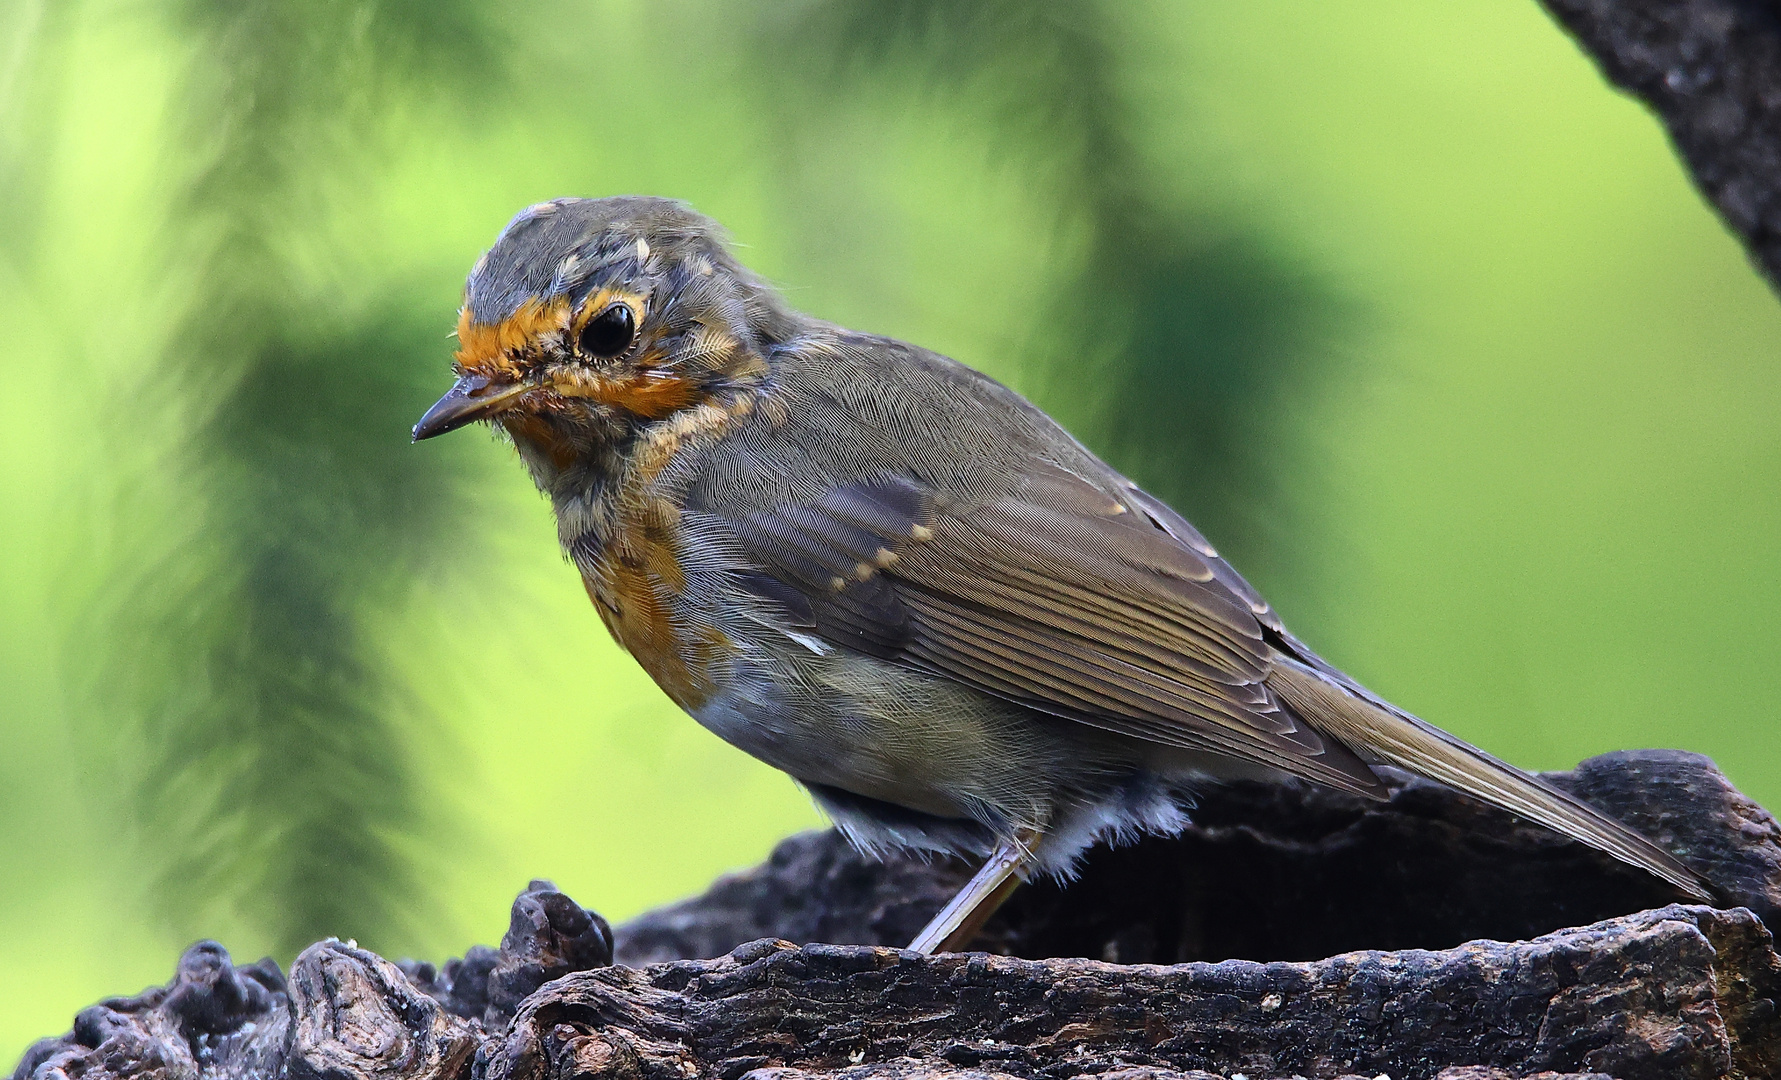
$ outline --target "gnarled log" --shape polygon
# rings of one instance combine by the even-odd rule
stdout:
[[[1537,1074],[1714,1080],[1781,1075],[1781,965],[1767,927],[1781,895],[1781,827],[1698,755],[1646,752],[1599,757],[1553,780],[1657,837],[1707,876],[1729,909],[1667,904],[1664,888],[1589,850],[1435,785],[1393,777],[1390,801],[1374,804],[1304,788],[1237,785],[1208,793],[1184,837],[1096,855],[1070,887],[1034,886],[993,921],[982,943],[1004,953],[925,957],[874,943],[901,941],[940,905],[968,867],[860,858],[830,832],[790,838],[764,866],[617,928],[619,958],[645,966],[610,967],[614,936],[601,919],[540,880],[519,896],[500,949],[477,948],[440,968],[410,961],[400,968],[348,943],[322,942],[298,957],[288,985],[270,960],[237,969],[213,942],[188,949],[172,984],[82,1011],[70,1033],[31,1048],[16,1080],[275,1078],[347,1080],[695,1080],[989,1080],[994,1077],[1144,1080],[1388,1074],[1397,1080],[1505,1080]],[[1248,959],[1139,965],[1078,958],[1082,951],[1129,961],[1246,954]],[[1470,940],[1481,927],[1505,928],[1526,941]],[[1402,946],[1396,951],[1328,947],[1372,938]]]

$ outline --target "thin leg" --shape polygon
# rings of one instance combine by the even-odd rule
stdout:
[[[993,851],[984,865],[914,939],[908,949],[925,954],[959,951],[973,939],[988,919],[1018,887],[1035,859],[1034,851],[1042,833],[1032,829],[1022,829],[1016,836]]]

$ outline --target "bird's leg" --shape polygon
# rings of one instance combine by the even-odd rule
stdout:
[[[1039,830],[1026,828],[997,847],[990,855],[983,866],[927,925],[907,947],[912,951],[928,954],[959,951],[973,939],[988,919],[1020,885],[1035,859],[1034,851],[1042,835]]]

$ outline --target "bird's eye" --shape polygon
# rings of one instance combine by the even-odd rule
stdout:
[[[582,351],[595,357],[612,358],[624,353],[630,347],[635,331],[635,323],[632,309],[622,301],[611,305],[587,322],[580,333],[579,342]]]

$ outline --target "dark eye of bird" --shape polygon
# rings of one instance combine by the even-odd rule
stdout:
[[[580,333],[579,342],[582,351],[595,357],[610,358],[620,355],[630,347],[635,331],[634,317],[630,307],[623,303],[615,303],[588,321]]]

